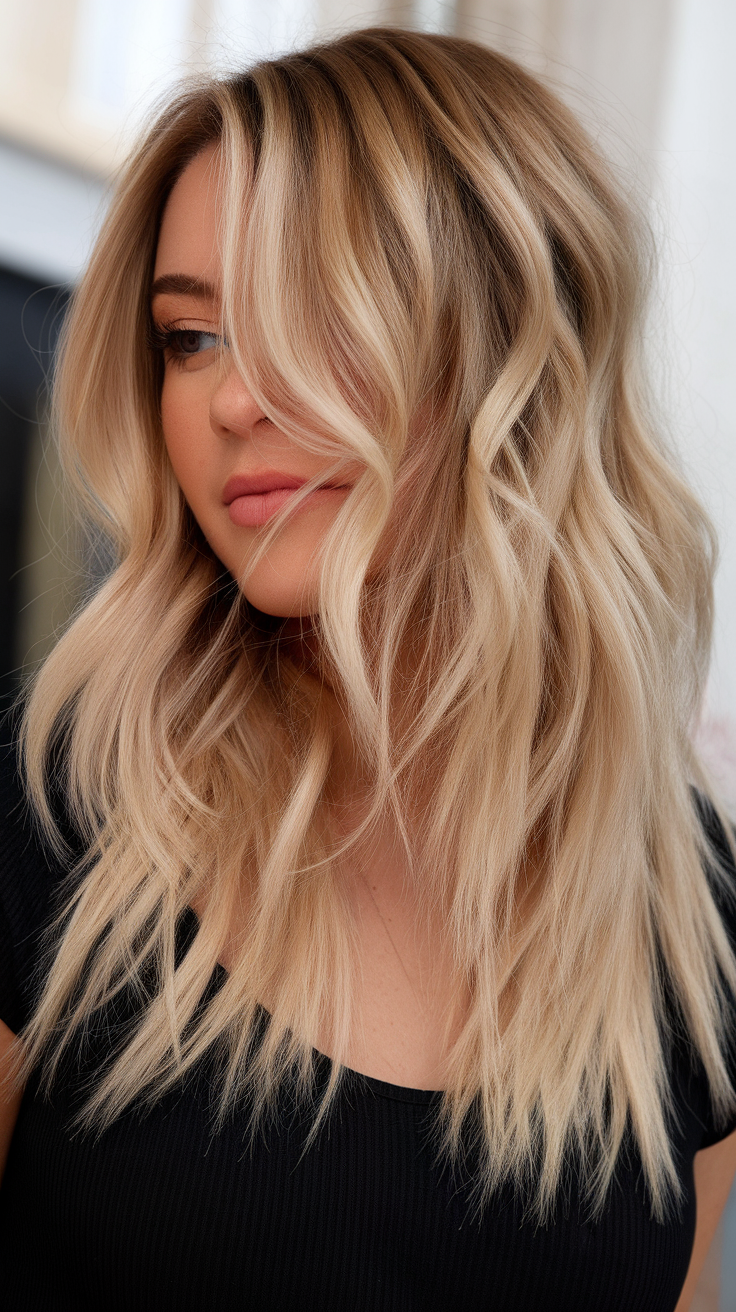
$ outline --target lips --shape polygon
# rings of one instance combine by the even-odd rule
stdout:
[[[223,503],[228,506],[237,498],[244,496],[258,495],[268,493],[277,490],[294,490],[302,486],[308,480],[276,471],[267,470],[257,474],[234,476],[227,482],[223,491]]]
[[[238,527],[256,527],[261,525],[285,505],[294,492],[304,485],[308,480],[276,471],[268,470],[257,474],[235,476],[226,483],[222,496],[223,504],[227,506],[231,521]],[[333,498],[339,493],[347,491],[346,485],[339,486],[325,486],[314,491],[305,498],[301,505],[306,506],[316,499]]]

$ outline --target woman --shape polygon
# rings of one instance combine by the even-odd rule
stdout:
[[[37,677],[23,720],[25,811],[11,773],[3,883],[5,986],[0,1000],[8,1065],[20,1032],[25,1087],[7,1100],[2,1253],[13,1308],[507,1308],[686,1309],[736,1165],[736,1099],[732,1082],[734,849],[727,821],[689,739],[709,658],[714,532],[658,436],[639,371],[643,271],[636,226],[590,142],[563,106],[517,66],[477,45],[449,38],[375,28],[184,91],[161,114],[127,167],[70,316],[57,383],[57,422],[70,480],[117,547],[118,568],[81,611]]]

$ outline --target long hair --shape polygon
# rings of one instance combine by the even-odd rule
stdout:
[[[47,790],[60,784],[86,849],[59,922],[60,941],[37,1009],[23,1037],[28,1060],[53,1077],[65,1047],[121,988],[140,986],[140,1020],[91,1089],[85,1119],[101,1126],[136,1098],[156,1098],[213,1048],[222,1054],[221,1112],[247,1093],[261,1111],[288,1077],[309,1094],[316,1036],[326,1034],[333,1063],[317,1116],[326,1114],[341,1076],[350,1030],[355,931],[340,885],[340,842],[323,819],[333,743],[323,684],[291,660],[278,629],[252,610],[199,533],[167,461],[159,414],[160,362],[147,345],[150,286],[160,215],[176,177],[205,144],[219,141],[225,328],[237,366],[267,415],[297,442],[362,469],[325,542],[316,630],[330,679],[367,767],[370,824],[389,806],[401,828],[420,905],[440,919],[470,1006],[451,1053],[441,1113],[443,1144],[457,1154],[467,1126],[476,1127],[481,1188],[533,1178],[538,1212],[550,1207],[570,1151],[581,1154],[591,1198],[601,1204],[629,1126],[641,1155],[655,1216],[678,1191],[668,1131],[668,1065],[672,1031],[684,1025],[721,1117],[735,1105],[724,1058],[726,993],[736,987],[736,969],[705,867],[709,855],[693,790],[714,791],[691,743],[711,646],[715,533],[661,433],[641,374],[643,305],[650,264],[646,236],[584,131],[554,95],[510,60],[467,40],[372,28],[184,89],[163,109],[127,165],[68,319],[56,386],[56,421],[69,483],[115,545],[117,568],[77,616],[39,672],[28,701],[23,737],[29,794],[52,838],[55,821]],[[238,908],[245,924],[223,986],[202,1000]],[[190,950],[176,954],[178,918],[207,892]]]

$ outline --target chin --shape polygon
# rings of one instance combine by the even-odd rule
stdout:
[[[271,618],[284,620],[306,618],[314,613],[316,606],[316,599],[305,597],[302,591],[298,593],[253,587],[249,579],[245,585],[239,585],[243,595],[252,607]]]

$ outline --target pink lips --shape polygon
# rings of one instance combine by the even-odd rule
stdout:
[[[307,480],[267,469],[259,474],[235,476],[228,481],[223,491],[222,500],[228,508],[230,519],[237,527],[259,527],[268,521]],[[347,490],[344,485],[340,487],[322,487],[309,494],[302,504],[306,506],[315,498],[323,498]]]

